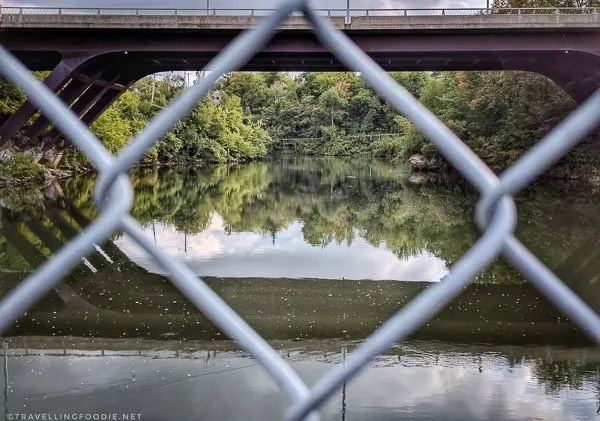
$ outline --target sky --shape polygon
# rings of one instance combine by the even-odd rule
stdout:
[[[84,0],[0,0],[4,6],[30,6],[53,7],[117,7],[150,8],[156,7],[163,8],[205,8],[207,0]],[[350,8],[357,8],[454,8],[485,7],[487,0],[350,0]],[[210,0],[210,8],[270,8],[281,2],[281,0]],[[346,8],[346,0],[313,0],[313,4],[319,8]]]

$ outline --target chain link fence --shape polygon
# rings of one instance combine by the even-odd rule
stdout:
[[[184,92],[164,110],[116,156],[110,155],[102,144],[52,92],[33,78],[29,71],[4,48],[0,46],[0,73],[21,88],[32,102],[94,163],[100,175],[95,191],[95,199],[101,211],[99,218],[0,301],[0,331],[3,331],[47,293],[98,244],[102,243],[114,230],[122,229],[154,258],[169,275],[171,282],[225,333],[256,358],[293,402],[285,415],[287,420],[319,420],[317,412],[320,405],[393,343],[404,338],[419,328],[456,297],[495,257],[503,254],[532,284],[596,342],[600,344],[600,318],[513,235],[518,214],[512,196],[528,185],[600,123],[600,91],[598,91],[509,168],[497,176],[457,137],[427,109],[391,78],[343,33],[333,28],[323,15],[309,6],[307,0],[285,0],[279,9],[263,19],[258,26],[240,35],[209,64],[210,73]],[[194,107],[223,73],[238,69],[266,45],[287,16],[296,12],[303,12],[321,42],[351,70],[360,73],[371,86],[399,112],[411,120],[480,193],[481,197],[476,210],[476,220],[482,232],[481,237],[451,269],[450,274],[439,283],[428,288],[388,320],[349,355],[345,365],[335,369],[309,388],[292,368],[249,325],[200,279],[184,265],[176,262],[155,246],[152,240],[144,234],[138,222],[130,215],[133,193],[126,171],[143,157],[148,149]]]

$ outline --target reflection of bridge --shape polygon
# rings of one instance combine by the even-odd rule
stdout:
[[[0,345],[0,357],[17,357],[32,356],[55,357],[141,357],[151,359],[173,359],[210,360],[214,358],[243,357],[253,357],[244,351],[233,341],[188,341],[172,340],[158,341],[137,340],[134,345],[126,339],[108,341],[105,347],[100,346],[97,340],[86,340],[86,338],[59,338],[51,337],[15,337],[5,338]],[[374,366],[383,363],[386,367],[397,365],[428,367],[456,362],[455,366],[472,365],[478,356],[480,364],[482,356],[494,358],[504,357],[512,364],[522,363],[527,360],[541,361],[548,365],[556,362],[567,361],[580,365],[591,365],[600,368],[600,355],[594,347],[566,348],[547,346],[508,346],[484,344],[461,344],[433,341],[410,340],[390,347],[374,360]],[[341,363],[346,352],[357,346],[361,342],[339,339],[328,340],[284,341],[275,341],[271,343],[290,361],[316,361],[330,363]]]
[[[209,339],[221,338],[218,330],[207,320],[162,276],[146,272],[136,265],[109,240],[102,245],[57,288],[14,326],[9,335],[46,335],[50,332],[60,335],[85,336],[108,338],[143,338],[163,340],[168,338]],[[266,339],[323,338],[363,339],[384,320],[431,284],[421,282],[267,279],[234,279],[212,278],[205,281],[246,318]],[[506,343],[586,343],[585,338],[528,284],[477,284],[470,287],[434,320],[415,335],[419,338],[447,341]],[[31,270],[39,265],[90,222],[88,218],[68,200],[60,198],[44,202],[38,213],[31,214],[15,210],[2,209],[0,232],[28,262]],[[578,275],[570,286],[595,307],[600,301],[600,289],[589,284],[599,271],[600,261],[596,247],[590,246],[597,240],[591,239],[555,270]],[[22,273],[0,273],[0,290],[5,293],[24,277]]]
[[[205,392],[205,386],[227,397],[228,411],[233,411],[240,401],[234,384],[251,378],[260,384],[261,370],[251,355],[241,351],[233,341],[211,341],[197,342],[165,341],[158,345],[146,340],[113,340],[107,349],[103,347],[103,340],[47,337],[13,337],[3,341],[0,359],[4,366],[0,373],[4,389],[4,410],[8,414],[9,400],[19,408],[24,401],[30,410],[41,411],[76,406],[93,407],[96,402],[104,406],[110,401],[111,408],[124,401],[130,407],[149,408],[136,402],[136,395],[144,392],[144,399],[160,390],[160,405],[169,409],[169,417],[158,415],[159,419],[185,419],[182,415],[172,416],[181,406],[178,396],[186,391],[170,388],[185,380],[184,388],[201,391],[203,409],[222,402]],[[494,397],[507,394],[517,400],[532,401],[526,395],[514,394],[513,372],[524,373],[530,390],[538,390],[536,403],[551,394],[563,391],[579,400],[578,410],[587,407],[589,415],[598,401],[600,354],[593,348],[572,348],[454,344],[435,341],[406,341],[389,348],[372,362],[371,379],[363,377],[358,381],[371,387],[387,373],[392,375],[395,382],[386,381],[386,386],[398,394],[411,389],[416,378],[435,378],[436,387],[428,388],[426,383],[416,382],[429,393],[433,401],[455,387],[461,391],[465,382],[474,382],[475,393],[491,384]],[[334,365],[345,363],[347,354],[358,344],[341,340],[276,341],[271,343],[284,359],[300,370],[310,365],[320,371]],[[329,419],[345,420],[346,410],[359,415],[365,403],[356,382],[348,388],[344,385]],[[274,413],[257,417],[218,417],[214,419],[279,419]],[[482,397],[467,392],[461,400],[472,400],[474,395],[482,403],[491,398],[484,392]],[[379,419],[397,419],[401,409],[394,408],[394,416]],[[37,372],[35,380],[27,383],[28,376]],[[39,389],[44,391],[43,401],[37,397]],[[439,382],[439,377],[456,381]],[[261,396],[265,395],[263,388],[257,387]],[[71,392],[71,384],[75,385],[75,392]],[[53,370],[45,369],[50,364]]]
[[[20,253],[33,270],[46,261],[48,257],[56,252],[88,226],[91,222],[83,213],[68,200],[62,198],[55,201],[46,201],[43,205],[44,212],[40,215],[34,215],[2,209],[0,215],[0,234],[6,238]],[[101,247],[96,246],[96,251],[88,257],[83,259],[82,265],[77,268],[71,276],[76,276],[88,271],[95,273],[109,266],[119,271],[136,267],[123,252],[109,240]],[[32,241],[32,237],[38,241]]]
[[[30,68],[41,70],[54,69],[45,82],[86,124],[90,124],[135,81],[146,75],[160,71],[201,69],[239,33],[257,22],[265,11],[239,11],[152,9],[48,9],[2,8],[0,19],[0,42],[11,50]],[[343,29],[354,41],[386,70],[521,70],[537,72],[547,76],[561,86],[577,101],[581,102],[600,86],[600,16],[595,8],[573,9],[546,9],[443,10],[435,11],[325,11],[335,25]],[[328,71],[344,69],[342,65],[319,43],[302,17],[292,16],[270,43],[243,67],[248,70],[271,70],[290,71],[313,70]],[[21,131],[20,146],[37,145],[42,137],[45,150],[55,147],[59,134],[42,115],[27,126],[28,121],[37,114],[35,107],[28,102],[0,126],[0,147]]]

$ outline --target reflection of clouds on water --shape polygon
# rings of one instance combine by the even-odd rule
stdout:
[[[349,386],[348,395],[360,397],[362,407],[377,408],[388,416],[376,419],[388,419],[395,412],[400,420],[411,414],[413,420],[529,420],[533,419],[554,420],[592,420],[595,416],[595,401],[593,389],[589,388],[575,398],[568,390],[549,397],[543,393],[531,368],[524,364],[510,368],[506,360],[502,364],[496,364],[493,370],[486,369],[485,375],[480,374],[476,368],[456,367],[413,367],[401,369],[373,369],[364,374],[362,380]],[[368,410],[363,409],[365,416]]]
[[[168,226],[158,223],[146,227],[146,233],[152,237],[155,232],[157,245],[171,255],[186,263],[196,274],[205,276],[291,278],[358,279],[422,281],[439,281],[448,271],[444,261],[426,252],[401,260],[383,245],[375,247],[358,235],[349,246],[345,241],[338,245],[334,242],[323,247],[312,246],[304,240],[303,223],[296,222],[279,232],[274,239],[268,234],[245,232],[228,234],[222,217],[215,213],[206,229],[197,234],[187,236]],[[115,242],[135,262],[149,270],[159,272],[158,268],[146,254],[126,236]]]
[[[209,359],[203,358],[150,359],[142,357],[49,357],[27,356],[9,359],[12,390],[8,406],[35,412],[40,412],[58,408],[62,411],[96,411],[108,407],[112,411],[135,411],[145,414],[144,419],[156,420],[169,419],[187,420],[198,419],[213,421],[281,419],[288,402],[271,379],[253,359],[240,357],[239,353],[218,353]],[[593,382],[584,380],[579,388],[565,388],[555,393],[546,394],[544,384],[536,375],[534,359],[526,358],[512,365],[504,355],[494,353],[464,354],[445,351],[431,356],[416,349],[412,356],[402,357],[402,363],[392,354],[380,358],[391,360],[368,370],[348,384],[346,392],[347,411],[352,420],[497,420],[595,420],[597,387]],[[291,365],[310,386],[327,372],[335,368],[335,364],[323,362],[323,354],[318,352],[296,354],[292,352]],[[341,397],[339,393],[322,408],[323,419],[334,419],[339,413]],[[483,371],[479,371],[478,358]],[[428,361],[421,365],[416,361]]]

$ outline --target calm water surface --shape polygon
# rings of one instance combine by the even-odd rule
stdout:
[[[410,181],[403,167],[374,162],[333,159],[290,159],[228,167],[136,172],[131,176],[136,195],[133,213],[155,244],[192,269],[262,334],[310,385],[338,364],[373,330],[425,288],[445,277],[450,268],[479,236],[472,219],[476,197],[457,180],[421,180],[420,185]],[[5,417],[11,413],[140,412],[143,420],[280,420],[289,403],[255,360],[240,350],[196,310],[164,277],[164,272],[129,237],[116,233],[13,326],[5,338],[0,400]],[[324,420],[599,420],[600,401],[600,354],[579,330],[549,304],[511,267],[498,260],[451,304],[407,341],[394,346],[321,408]],[[597,211],[598,196],[583,188],[534,188],[517,198],[519,213],[518,237],[595,309],[600,312],[600,218]],[[0,191],[0,288],[3,296],[98,215],[90,197],[95,179],[88,175],[37,189]]]

